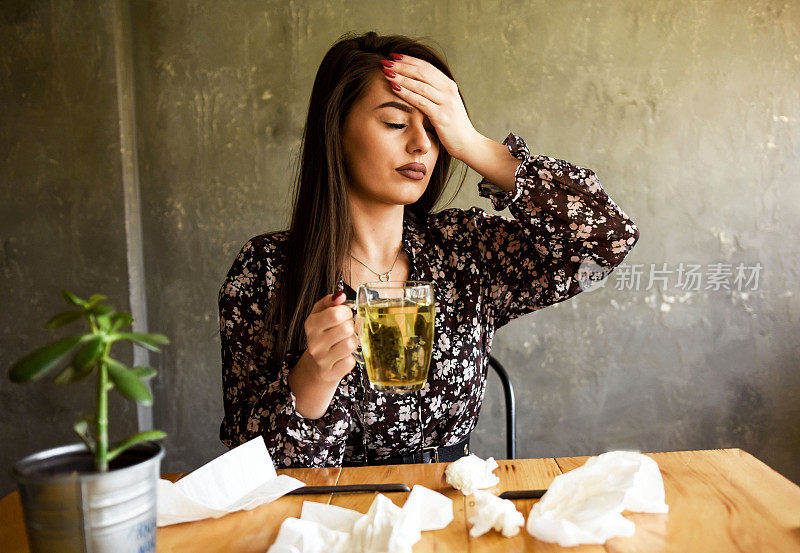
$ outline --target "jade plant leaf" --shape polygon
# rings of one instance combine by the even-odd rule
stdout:
[[[95,423],[91,418],[87,417],[80,420],[73,425],[75,431],[81,439],[93,453],[95,452],[96,444],[90,430],[90,424]]]
[[[105,305],[96,305],[87,311],[94,316],[98,326],[102,330],[108,332],[111,327],[111,317],[117,313],[112,307]]]
[[[64,298],[68,303],[85,307],[88,303],[74,295],[73,293],[66,289],[61,291]]]
[[[89,298],[88,302],[88,306],[86,306],[90,308],[92,307],[99,303],[108,299],[107,296],[100,294],[94,294]]]
[[[40,378],[59,364],[77,345],[86,340],[89,336],[69,336],[37,350],[16,362],[9,370],[9,378],[14,382],[24,382],[31,379],[35,380]]]
[[[149,380],[157,375],[157,370],[151,367],[140,366],[142,367],[134,367],[130,370],[141,380]]]
[[[130,313],[118,312],[110,317],[110,331],[113,332],[117,330],[122,327],[132,324],[134,319]]]
[[[162,439],[168,435],[164,432],[159,430],[150,430],[148,431],[140,432],[124,440],[118,445],[108,452],[108,460],[110,461],[117,457],[121,453],[128,448],[145,441]]]
[[[87,340],[85,345],[77,351],[73,359],[71,365],[75,367],[78,371],[84,369],[96,361],[102,354],[105,343],[102,336],[93,336]]]
[[[102,354],[105,343],[102,336],[96,335],[87,337],[86,343],[73,357],[71,363],[53,380],[57,384],[67,384],[80,381],[91,375],[94,369],[95,364]]]
[[[76,369],[73,365],[69,365],[62,370],[54,379],[54,383],[61,385],[74,383],[83,380],[88,377],[93,373],[95,366],[93,364],[81,369]]]
[[[109,378],[113,383],[119,392],[140,404],[147,405],[151,405],[153,400],[152,394],[146,385],[129,369],[119,362],[113,359],[106,359]]]
[[[159,345],[168,344],[169,342],[168,338],[161,334],[137,333],[117,333],[116,336],[121,339],[129,340],[145,348],[156,352],[160,351]]]
[[[67,325],[83,317],[85,313],[85,310],[82,309],[78,310],[71,310],[62,312],[56,315],[45,324],[45,327],[50,328],[59,328]]]

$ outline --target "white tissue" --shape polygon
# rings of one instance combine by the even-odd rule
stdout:
[[[468,521],[474,525],[470,530],[470,535],[477,538],[493,528],[506,537],[511,537],[517,534],[524,523],[524,517],[516,508],[510,500],[502,499],[488,492],[478,490],[474,492],[476,513]]]
[[[499,478],[492,473],[498,466],[497,462],[491,457],[484,461],[475,455],[471,454],[455,461],[450,464],[445,471],[446,479],[447,483],[459,490],[465,495],[470,495],[477,489],[488,488],[499,484]]]
[[[276,472],[262,437],[260,436],[233,449],[196,470],[175,483],[163,479],[158,481],[157,525],[161,526],[209,518],[217,518],[234,511],[249,510],[270,502],[305,484],[301,481],[285,475],[277,476]]]
[[[565,548],[581,544],[602,544],[610,538],[633,536],[635,529],[634,523],[620,515],[623,510],[651,513],[668,513],[668,507],[665,503],[665,494],[662,477],[657,463],[651,458],[636,452],[614,451],[591,458],[583,466],[556,477],[541,500],[531,509],[526,528],[531,535],[545,542],[556,542]]]
[[[360,518],[354,526],[349,543],[348,551],[369,553],[388,552],[410,552],[412,547],[421,537],[421,530],[418,519],[414,519],[411,513],[405,512],[384,495],[377,495],[366,515]]]
[[[378,493],[366,514],[336,506],[306,501],[302,504],[301,519],[289,518],[284,521],[275,542],[267,553],[411,553],[413,545],[420,539],[422,531],[441,529],[447,526],[453,519],[452,500],[443,495],[416,484],[402,508],[398,507],[384,495]]]
[[[280,528],[275,544],[269,549],[269,553],[297,553],[301,551],[305,553],[338,553],[346,551],[345,547],[350,535],[347,533],[329,529],[325,525],[291,517],[284,520]]]
[[[351,533],[355,524],[363,515],[357,511],[333,505],[309,501],[304,501],[302,505],[301,514],[301,519],[305,521],[322,525],[329,529],[334,530]]]

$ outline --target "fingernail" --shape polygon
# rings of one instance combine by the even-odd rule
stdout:
[[[390,83],[393,89],[397,91],[401,91],[402,89],[400,86],[393,82],[391,83]]]
[[[335,294],[334,294],[331,301],[336,302],[338,301],[347,295],[343,292],[339,292]]]
[[[394,63],[390,61],[386,60],[381,60],[380,63],[384,66],[388,68],[390,68],[394,66]]]
[[[396,77],[396,73],[392,71],[385,68],[383,68],[382,71],[390,78],[394,78]]]
[[[395,60],[398,61],[402,60],[403,58],[403,56],[399,54],[394,53],[390,53],[390,57]]]

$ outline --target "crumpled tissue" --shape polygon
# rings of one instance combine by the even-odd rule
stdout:
[[[452,500],[441,494],[419,485],[415,485],[401,509],[383,494],[377,494],[366,514],[336,506],[308,501],[303,502],[300,519],[288,518],[282,523],[277,538],[267,553],[411,553],[413,545],[420,539],[422,531],[442,529],[453,520],[453,507]]]
[[[446,480],[448,484],[461,491],[465,495],[470,495],[477,489],[488,488],[497,485],[500,480],[493,472],[498,466],[497,462],[491,456],[485,461],[473,454],[470,454],[451,463],[445,470]]]
[[[668,513],[663,480],[657,463],[651,458],[637,452],[613,451],[589,459],[583,466],[556,477],[541,500],[534,505],[529,515],[526,528],[531,535],[545,542],[556,542],[562,546],[567,547],[583,544],[601,544],[614,537],[631,537],[635,531],[635,524],[621,515],[623,510],[648,513]]]
[[[474,525],[470,530],[470,535],[477,538],[493,528],[506,537],[511,537],[517,534],[524,523],[524,517],[516,508],[512,501],[500,498],[486,491],[476,490],[473,495],[475,499],[476,514],[468,520]]]
[[[163,479],[158,481],[157,525],[161,526],[210,518],[217,518],[234,511],[249,510],[270,502],[305,484],[301,481],[285,475],[278,476],[264,442],[263,437],[259,436],[227,452],[174,483]]]

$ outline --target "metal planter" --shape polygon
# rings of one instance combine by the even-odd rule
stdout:
[[[59,552],[68,553],[147,553],[156,551],[156,516],[157,486],[164,449],[158,442],[144,442],[125,451],[110,464],[109,471],[105,473],[94,473],[94,461],[90,451],[81,443],[51,449],[28,456],[15,464],[11,471],[13,478],[17,481],[26,524],[31,553]]]

